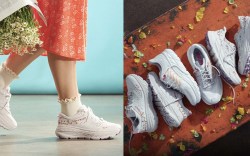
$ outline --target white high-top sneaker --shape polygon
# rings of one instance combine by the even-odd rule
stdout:
[[[128,104],[126,107],[126,116],[131,120],[133,128],[132,134],[147,132],[153,132],[157,129],[158,123],[158,118],[154,109],[152,101],[152,93],[150,88],[147,82],[142,79],[141,77],[134,74],[131,74],[126,77],[127,90],[128,89],[127,93],[128,97]]]
[[[170,88],[170,87],[179,91],[184,94],[192,105],[195,105],[200,102],[201,98],[200,92],[197,84],[194,79],[186,69],[185,67],[178,56],[176,55],[174,51],[170,49],[165,49],[162,53],[158,55],[154,58],[150,60],[149,61],[150,64],[154,64],[158,67],[160,71],[159,76],[161,81]]]
[[[150,72],[148,75],[148,80],[153,92],[154,96],[154,104],[156,105],[160,112],[163,117],[164,121],[171,127],[179,127],[184,119],[186,119],[189,115],[193,114],[184,106],[182,101],[183,95],[175,90],[166,87],[166,85],[161,82],[158,76],[154,72]]]
[[[209,58],[207,50],[202,45],[198,44],[194,44],[188,49],[187,53],[188,59],[194,71],[194,73],[196,77],[201,94],[202,99],[206,104],[210,105],[218,103],[221,99],[223,91],[223,88],[221,79],[217,68],[211,65],[211,62]]]
[[[210,56],[211,56],[214,62],[216,67],[219,69],[221,74],[225,80],[229,83],[233,85],[239,85],[241,82],[241,80],[235,68],[235,59],[236,49],[235,45],[227,40],[225,36],[226,32],[226,28],[224,26],[224,29],[222,29],[215,31],[208,31],[206,37],[207,47],[210,52]]]
[[[239,59],[238,64],[238,72],[242,75],[247,75],[250,71],[250,16],[239,16],[240,28],[237,33],[236,33],[234,38],[235,38],[236,43],[238,50]]]
[[[0,90],[0,126],[8,130],[11,130],[16,128],[17,127],[17,123],[15,119],[13,117],[10,111],[9,104],[11,96],[10,89],[8,86],[7,88],[1,89]]]
[[[58,126],[55,133],[59,138],[66,139],[86,139],[99,140],[112,138],[119,134],[121,131],[121,127],[120,125],[108,122],[103,119],[96,116],[89,107],[87,108],[82,106],[74,116],[70,117],[67,116],[61,113],[59,114],[58,118]]]

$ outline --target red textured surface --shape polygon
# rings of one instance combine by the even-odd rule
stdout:
[[[138,64],[134,63],[134,56],[131,47],[125,43],[125,53],[128,57],[124,59],[124,70],[125,76],[134,73],[146,78],[148,71],[142,64],[162,52],[166,48],[166,42],[171,42],[171,46],[169,48],[173,49],[180,58],[190,73],[193,73],[190,65],[187,59],[186,52],[188,48],[191,44],[187,42],[180,46],[175,46],[177,39],[175,38],[179,35],[184,36],[192,41],[192,43],[202,43],[205,47],[205,35],[208,30],[217,30],[226,26],[228,30],[226,36],[231,42],[235,42],[233,38],[239,27],[238,16],[250,16],[250,1],[240,0],[236,0],[238,7],[234,8],[225,1],[223,0],[210,0],[204,14],[204,17],[201,22],[197,23],[195,21],[195,13],[203,5],[195,0],[191,0],[184,4],[187,9],[180,11],[172,22],[169,20],[170,12],[167,13],[161,16],[148,25],[148,28],[151,32],[146,39],[138,39],[134,43],[139,51],[141,51],[144,55]],[[236,105],[231,103],[227,104],[227,109],[223,111],[219,108],[225,103],[221,101],[216,109],[214,106],[209,106],[201,102],[196,106],[192,106],[185,97],[183,100],[185,106],[192,111],[192,115],[187,118],[182,124],[180,128],[170,131],[163,119],[158,111],[157,112],[159,119],[158,129],[156,131],[157,134],[164,134],[166,138],[164,141],[156,140],[152,139],[147,133],[139,134],[134,135],[131,144],[131,148],[140,149],[143,143],[147,144],[148,150],[139,154],[144,155],[161,155],[170,152],[170,144],[168,141],[173,134],[175,142],[182,141],[186,141],[194,143],[201,148],[223,136],[233,130],[229,121],[239,106],[243,106],[246,110],[250,108],[249,99],[250,101],[249,91],[250,93],[250,87],[243,89],[241,85],[235,87],[236,95],[235,101]],[[201,122],[206,116],[205,112],[208,108],[212,108],[215,111],[209,116],[207,116],[208,122],[205,126],[208,129],[204,132],[201,131]],[[194,129],[203,135],[201,142],[195,141],[189,130]],[[223,97],[231,95],[231,89],[223,81],[224,87]],[[246,122],[250,119],[250,115],[248,114],[240,121],[238,126]],[[124,81],[125,96],[124,101],[125,105],[127,104],[126,87],[126,82]],[[130,128],[131,124],[129,120],[125,118],[124,124]],[[129,155],[127,142],[125,144],[125,155]],[[194,30],[189,30],[187,26],[189,24],[194,24]],[[229,7],[229,13],[227,14],[223,13],[225,7]],[[157,67],[151,66],[153,71],[158,72]],[[138,36],[138,29],[132,33]],[[243,82],[246,76],[241,76]],[[159,45],[154,49],[152,45]],[[216,133],[211,133],[212,130],[216,130]],[[175,28],[171,30],[171,26],[175,26]],[[217,116],[221,113],[221,117]],[[136,71],[131,68],[136,68]]]

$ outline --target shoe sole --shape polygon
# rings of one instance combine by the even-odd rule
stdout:
[[[146,118],[149,124],[147,125],[150,125],[150,129],[153,129],[149,131],[147,130],[145,131],[149,132],[153,132],[157,129],[153,128],[153,127],[155,120],[152,119],[157,119],[157,124],[155,125],[158,125],[158,120],[156,112],[153,106],[153,102],[152,91],[151,92],[149,85],[148,88],[149,89],[144,89],[146,88],[142,86],[140,82],[141,82],[145,81],[145,83],[147,83],[148,86],[148,83],[144,80],[143,81],[142,77],[135,75],[130,75],[137,83],[138,84],[140,85],[140,88],[142,88],[145,104],[145,106],[144,104]],[[146,104],[149,104],[149,108],[148,108]],[[150,114],[148,113],[151,112]]]
[[[77,139],[81,140],[79,139],[84,140],[110,140],[114,138],[116,136],[121,133],[121,131],[120,129],[118,133],[114,133],[113,135],[110,135],[98,137],[93,137],[77,136],[72,136],[72,132],[62,132],[56,131],[56,134],[59,139]]]

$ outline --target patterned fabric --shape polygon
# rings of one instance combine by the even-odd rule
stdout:
[[[87,0],[56,0],[38,0],[38,4],[42,11],[48,23],[47,27],[36,12],[35,15],[42,28],[40,30],[41,35],[42,33],[41,40],[45,43],[43,43],[42,47],[49,52],[52,53],[75,60],[85,60],[86,37],[87,11]]]

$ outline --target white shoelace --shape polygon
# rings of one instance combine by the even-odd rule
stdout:
[[[197,80],[200,81],[201,81],[204,89],[205,88],[206,88],[210,86],[214,83],[212,73],[210,74],[207,68],[203,69],[205,70],[195,70],[194,73],[195,73],[199,72],[200,78],[200,79]],[[218,76],[220,76],[220,72],[215,66],[211,65],[213,69],[214,68],[218,73]]]
[[[4,108],[8,109],[6,110],[10,112],[10,108],[8,107],[7,106],[10,100],[11,96],[11,94],[9,93],[6,94],[2,96],[4,96],[4,100],[0,102],[0,110],[4,109]]]
[[[93,113],[92,109],[88,107],[88,112],[91,114],[89,114],[95,122],[99,124],[99,127],[105,120],[102,118],[100,118]]]

